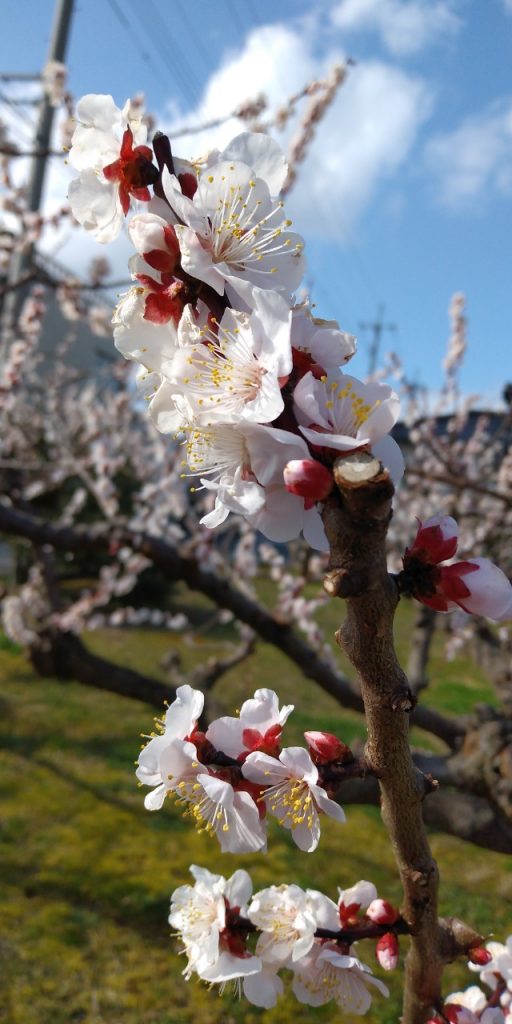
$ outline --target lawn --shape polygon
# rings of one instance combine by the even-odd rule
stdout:
[[[0,653],[0,951],[2,966],[0,1020],[9,1024],[171,1024],[279,1024],[335,1021],[333,1005],[314,1010],[288,998],[273,1011],[260,1011],[200,983],[183,981],[183,963],[166,921],[171,890],[187,881],[190,862],[229,874],[241,865],[251,872],[256,887],[288,881],[320,888],[336,899],[337,889],[365,877],[374,880],[381,894],[398,901],[399,889],[393,859],[376,811],[348,807],[348,824],[342,827],[326,819],[318,851],[308,856],[299,853],[282,830],[270,827],[269,853],[221,860],[218,846],[182,820],[171,804],[158,814],[146,813],[133,771],[142,733],[150,730],[153,712],[149,705],[103,693],[77,684],[35,679],[20,652],[6,641]],[[510,860],[445,836],[431,836],[442,874],[442,912],[465,917],[475,926],[500,937],[509,933],[512,872]],[[349,742],[365,734],[361,717],[340,708],[275,650],[263,644],[253,658],[218,682],[218,697],[229,714],[259,685],[274,686],[283,700],[297,706],[285,742],[300,742],[303,728],[330,728]],[[91,650],[165,679],[157,661],[172,646],[182,655],[184,674],[204,656],[221,650],[231,634],[230,625],[218,627],[192,644],[160,631],[101,631],[86,638]],[[438,707],[456,712],[493,697],[487,683],[466,658],[446,664],[440,637],[434,652],[432,672],[435,682],[424,699]],[[376,1000],[372,1023],[398,1021],[400,974],[386,979],[392,990],[390,1001]],[[404,604],[398,618],[398,648],[404,655],[411,624],[411,608]],[[446,989],[469,983],[461,966],[451,968]],[[332,605],[321,614],[334,629],[340,606]],[[361,944],[360,956],[372,964],[373,951]],[[205,614],[205,603],[194,597],[195,615]]]

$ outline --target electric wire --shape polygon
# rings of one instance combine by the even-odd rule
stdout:
[[[140,49],[140,42],[139,38],[134,38],[133,32],[130,22],[117,2],[117,0],[107,0],[108,5],[123,28],[129,37],[134,48],[142,59],[148,66],[160,83],[164,85],[166,84],[163,76],[159,68],[155,67],[151,58],[147,51]]]
[[[185,50],[180,46],[169,25],[160,12],[154,0],[145,0],[144,19],[141,18],[138,0],[130,0],[132,7],[135,11],[146,32],[150,36],[168,71],[172,68],[177,72],[176,79],[185,100],[190,105],[191,98],[196,103],[200,100],[201,86],[195,73],[185,57]]]

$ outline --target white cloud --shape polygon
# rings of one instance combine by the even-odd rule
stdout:
[[[394,55],[407,55],[417,52],[438,39],[452,35],[457,31],[461,24],[461,20],[454,12],[451,4],[443,0],[342,0],[331,12],[332,21],[336,27],[346,31],[370,30],[378,32],[385,47]]]
[[[512,14],[512,0],[503,0],[503,5],[506,13],[511,14]]]
[[[477,198],[484,199],[496,193],[512,195],[512,97],[495,102],[485,111],[464,120],[461,125],[452,132],[434,137],[426,147],[426,162],[435,179],[439,198],[444,204],[455,207],[463,207]]]
[[[299,90],[319,72],[319,63],[313,56],[311,42],[293,29],[281,24],[262,26],[250,32],[240,50],[227,53],[220,67],[215,71],[206,84],[202,101],[196,109],[185,114],[179,112],[173,103],[169,108],[172,123],[168,126],[171,132],[185,124],[201,124],[228,114],[246,100],[253,99],[263,91],[271,109],[284,102],[290,95]],[[228,142],[235,132],[240,130],[240,123],[232,120],[217,129],[196,134],[177,143],[176,147],[184,155],[188,150],[197,154],[214,145],[221,146]]]
[[[320,123],[286,205],[299,232],[321,238],[342,240],[350,236],[381,183],[398,174],[408,157],[433,103],[425,81],[386,63],[361,61],[348,75],[326,116]],[[184,124],[200,124],[229,113],[243,101],[264,92],[273,111],[313,78],[324,77],[332,65],[343,60],[343,53],[333,50],[320,56],[322,27],[311,20],[306,33],[301,27],[280,24],[261,26],[251,31],[238,50],[227,53],[223,61],[205,85],[202,100],[195,110],[185,112],[170,102],[163,117],[157,118],[158,126],[168,130],[172,141],[175,129]],[[75,232],[66,227],[60,235],[49,233],[43,246],[81,273],[98,250],[97,244],[81,230]],[[182,157],[198,155],[213,146],[221,147],[244,128],[240,121],[232,119],[223,126],[173,141],[173,150]],[[63,204],[72,172],[56,159],[51,169],[45,203],[45,211]],[[100,249],[112,262],[114,276],[125,276],[126,240],[119,240],[118,246]],[[286,147],[297,126],[276,137]],[[395,181],[395,201],[400,200]]]
[[[299,231],[329,238],[346,238],[372,198],[380,182],[398,171],[410,152],[422,123],[431,112],[431,97],[424,80],[384,63],[361,61],[348,75],[326,116],[320,123],[306,160],[300,167],[297,183],[287,202]],[[341,52],[331,52],[320,59],[317,55],[317,39],[312,33],[306,35],[293,28],[279,24],[253,29],[240,52],[230,54],[208,81],[201,106],[187,116],[187,123],[200,123],[233,109],[240,101],[264,91],[272,108],[283,103],[288,96],[314,77],[323,76],[331,65],[342,60]],[[213,146],[222,146],[241,129],[239,122],[231,121],[221,128],[177,141],[174,150],[184,156],[198,154]],[[172,109],[174,126],[183,125],[185,118]]]
[[[373,62],[360,64],[353,70],[323,122],[299,174],[299,183],[293,195],[292,210],[300,218],[301,230],[338,239],[351,232],[381,182],[392,177],[404,163],[416,139],[419,128],[430,112],[431,100],[427,88],[422,81],[385,64]]]

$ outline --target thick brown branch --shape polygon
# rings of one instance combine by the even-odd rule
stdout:
[[[496,806],[483,797],[464,792],[459,789],[441,787],[434,792],[423,803],[423,818],[428,827],[498,853],[512,854],[512,825]],[[377,778],[368,774],[364,779],[351,779],[343,782],[339,789],[338,798],[342,805],[380,805],[380,793]],[[434,776],[436,779],[435,764],[431,764]],[[422,767],[426,760],[422,757]]]
[[[167,542],[155,537],[105,523],[90,526],[56,527],[0,502],[0,529],[7,534],[19,536],[40,544],[50,544],[58,550],[69,551],[107,550],[112,542],[120,542],[142,553],[170,578],[183,580],[190,588],[204,594],[220,607],[229,609],[239,619],[251,627],[263,640],[276,646],[310,678],[345,707],[360,712],[364,709],[360,693],[341,673],[334,670],[288,625],[278,622],[262,605],[242,592],[227,579],[223,579],[200,566],[193,555],[183,554]],[[464,735],[464,725],[457,720],[448,718],[428,708],[418,708],[414,715],[414,724],[436,735],[452,748],[458,746]]]
[[[140,700],[156,707],[161,711],[164,703],[175,698],[175,688],[171,686],[132,670],[115,664],[88,651],[79,638],[73,634],[53,630],[40,638],[40,642],[30,649],[30,659],[36,671],[43,677],[54,676],[63,680],[75,680],[105,691]]]
[[[433,1006],[438,1004],[441,992],[442,961],[438,940],[437,903],[438,871],[430,851],[422,816],[422,795],[409,746],[409,721],[404,711],[413,706],[414,702],[407,680],[396,658],[393,640],[393,623],[398,597],[394,583],[387,573],[385,542],[390,517],[393,487],[387,473],[378,465],[357,475],[358,454],[335,462],[334,473],[338,490],[327,502],[324,511],[324,522],[331,552],[329,580],[333,571],[360,575],[369,582],[358,594],[347,598],[347,618],[336,637],[359,674],[368,732],[365,756],[379,780],[382,817],[390,836],[402,883],[404,895],[402,914],[411,929],[411,943],[406,962],[403,1014],[403,1024],[424,1024]]]

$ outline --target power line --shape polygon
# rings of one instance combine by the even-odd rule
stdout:
[[[23,105],[17,103],[10,97],[3,92],[0,96],[0,101],[11,109],[17,118],[21,118],[25,123],[29,125],[31,133],[33,132],[34,126],[33,120],[26,111]]]
[[[177,72],[176,81],[186,102],[190,103],[191,95],[195,103],[199,100],[200,92],[200,85],[190,65],[184,57],[184,53],[155,4],[153,0],[145,0],[144,15],[142,18],[138,0],[130,0],[131,6],[147,34],[151,39],[163,62],[168,72],[171,67]]]
[[[239,33],[244,36],[246,32],[246,27],[243,23],[241,17],[240,19],[239,10],[236,5],[232,0],[226,0],[226,5],[232,20]],[[248,26],[249,30],[252,26],[249,24]]]
[[[205,62],[211,66],[211,53],[203,42],[200,33],[197,32],[197,26],[189,16],[180,0],[174,0],[179,14],[187,30],[187,35],[190,41]]]
[[[39,81],[41,77],[40,73],[10,72],[0,72],[0,81],[10,82],[11,81]]]
[[[387,324],[383,322],[384,309],[384,305],[380,304],[378,308],[376,320],[372,323],[361,322],[359,326],[363,330],[370,330],[374,333],[369,348],[369,366],[368,373],[370,377],[375,372],[380,345],[381,337],[384,330],[397,331],[396,324]]]
[[[155,67],[151,58],[147,51],[139,49],[140,40],[134,36],[130,22],[125,15],[116,0],[106,0],[117,19],[130,38],[131,43],[138,54],[147,65],[162,85],[166,84],[160,69]]]

